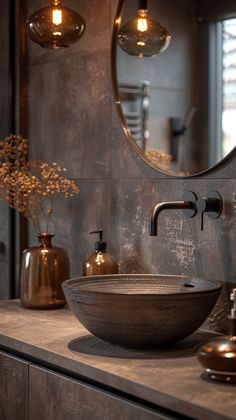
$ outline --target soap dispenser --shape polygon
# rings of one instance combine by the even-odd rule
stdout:
[[[230,299],[233,303],[233,306],[231,310],[231,314],[228,316],[229,330],[229,336],[221,336],[217,337],[206,343],[202,345],[198,351],[197,356],[199,361],[205,369],[205,373],[203,374],[203,378],[209,379],[215,381],[219,381],[231,384],[236,384],[236,289],[235,287],[230,295]]]
[[[83,275],[86,276],[99,275],[110,274],[114,274],[118,273],[118,265],[112,256],[106,251],[107,245],[103,240],[103,230],[100,230],[94,231],[89,234],[99,234],[99,240],[95,244],[95,251],[88,259],[84,264],[83,269]]]

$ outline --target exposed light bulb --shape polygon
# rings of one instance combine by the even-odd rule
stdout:
[[[61,24],[62,22],[62,10],[60,9],[53,9],[52,12],[52,23],[57,26]]]
[[[145,19],[138,19],[138,23],[137,28],[139,31],[143,32],[147,31],[148,27],[147,20]]]
[[[138,16],[137,27],[138,31],[143,32],[147,31],[148,29],[147,12],[147,10],[141,10],[143,9],[139,10],[138,11]]]

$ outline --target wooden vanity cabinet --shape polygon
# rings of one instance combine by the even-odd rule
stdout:
[[[164,420],[174,418],[148,408],[142,405],[103,390],[96,386],[87,384],[81,381],[20,359],[0,351],[0,420],[135,420]]]
[[[108,393],[97,388],[83,383],[65,376],[37,366],[30,365],[29,370],[29,420],[36,420],[48,419],[53,420],[135,420],[143,420],[166,419],[168,418],[157,413],[142,406]]]
[[[28,419],[28,363],[20,359],[6,354],[0,351],[0,420],[24,420]]]

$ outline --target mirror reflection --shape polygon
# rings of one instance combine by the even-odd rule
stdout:
[[[187,176],[202,172],[214,166],[230,155],[236,145],[236,7],[235,1],[189,0],[150,0],[146,1],[124,0],[116,36],[117,86],[117,93],[129,138],[134,140],[136,150],[154,167],[172,175]],[[143,25],[146,29],[145,36],[132,28],[140,10],[140,3],[147,8],[148,18],[163,27],[168,38],[166,46],[150,56],[144,52],[151,50],[147,40],[148,24]],[[129,51],[123,47],[122,43],[129,47]],[[160,44],[160,30],[158,40]]]

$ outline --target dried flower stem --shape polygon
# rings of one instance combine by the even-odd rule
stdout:
[[[41,233],[44,224],[47,234],[53,210],[53,201],[58,197],[62,196],[66,198],[71,197],[79,193],[79,188],[73,180],[62,176],[63,169],[56,163],[51,166],[44,162],[38,161],[27,161],[28,147],[28,140],[21,136],[11,135],[0,141],[0,198],[4,199],[9,205],[17,210],[27,218],[34,224],[37,233]]]

